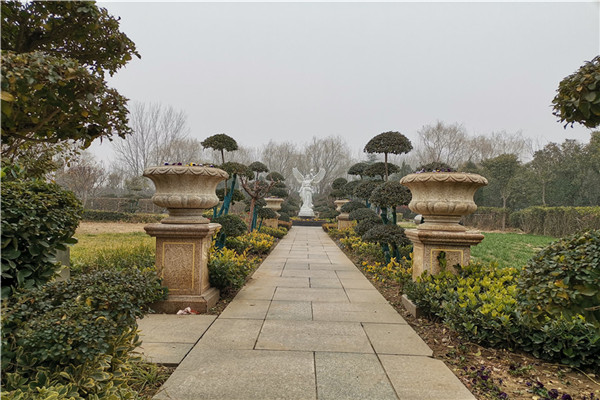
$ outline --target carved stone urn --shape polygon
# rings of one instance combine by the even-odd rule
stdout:
[[[431,274],[435,274],[445,267],[454,272],[456,264],[465,265],[470,262],[470,246],[480,243],[483,237],[479,232],[471,231],[459,224],[461,217],[476,212],[477,206],[473,200],[476,190],[488,183],[487,179],[476,174],[453,172],[428,172],[411,174],[401,178],[400,183],[408,187],[412,194],[412,199],[408,206],[410,210],[423,216],[423,222],[414,229],[406,230],[406,235],[413,243],[413,280],[426,271]]]
[[[156,238],[156,265],[158,273],[169,290],[168,300],[153,304],[152,307],[156,312],[173,313],[188,307],[197,312],[205,312],[216,304],[219,298],[219,291],[211,287],[209,281],[209,273],[207,264],[212,237],[220,225],[212,222],[202,216],[202,211],[218,204],[216,189],[218,183],[229,176],[226,172],[217,168],[200,166],[160,166],[147,168],[144,172],[144,176],[150,178],[156,186],[156,192],[152,199],[156,205],[167,208],[170,215],[159,223],[145,225],[144,230],[151,236]]]
[[[281,205],[284,201],[284,199],[283,198],[275,197],[266,197],[265,200],[267,204],[266,203],[266,208],[272,209],[272,210],[276,212],[281,209]]]
[[[333,202],[336,206],[336,211],[340,212],[340,214],[336,217],[337,221],[338,229],[340,230],[345,229],[351,227],[353,222],[349,219],[349,214],[341,211],[342,206],[347,203],[351,201],[347,199],[338,199]]]
[[[202,216],[203,211],[211,208],[218,204],[219,200],[216,194],[216,188],[218,183],[228,178],[228,174],[224,171],[217,168],[201,166],[159,166],[145,169],[143,176],[152,180],[156,188],[156,192],[151,200],[157,205],[166,208],[170,215],[160,222],[166,224],[186,224],[209,223],[208,219]]]

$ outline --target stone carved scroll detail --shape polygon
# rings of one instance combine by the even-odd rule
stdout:
[[[206,176],[221,177],[225,179],[229,177],[228,173],[218,168],[198,166],[158,166],[154,167],[149,167],[144,170],[144,176],[152,174],[157,175],[155,174],[165,175],[169,174],[174,175],[201,175]]]
[[[410,174],[402,178],[400,182],[404,184],[405,183],[420,182],[428,182],[432,181],[439,182],[466,182],[475,183],[483,185],[487,185],[488,183],[487,179],[481,176],[476,174],[460,173],[421,173],[419,174]]]

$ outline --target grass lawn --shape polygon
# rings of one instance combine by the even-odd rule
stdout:
[[[526,265],[529,260],[538,252],[549,244],[557,239],[552,237],[526,234],[510,233],[484,232],[485,239],[479,245],[471,247],[471,256],[474,261],[480,261],[486,263],[494,261],[498,263],[500,267],[511,267],[520,268]]]
[[[70,250],[70,255],[72,263],[84,263],[89,260],[97,258],[99,254],[104,254],[110,252],[114,252],[124,254],[128,254],[135,248],[143,246],[154,248],[154,239],[145,233],[141,232],[132,232],[128,233],[109,233],[87,234],[77,234],[74,236],[78,239],[78,243],[72,246]]]

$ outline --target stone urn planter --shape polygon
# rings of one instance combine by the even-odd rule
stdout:
[[[477,174],[450,172],[427,172],[410,174],[401,179],[400,183],[408,187],[412,194],[412,199],[408,206],[410,210],[423,216],[425,222],[417,227],[418,229],[435,230],[466,231],[465,227],[459,225],[461,217],[476,212],[477,206],[473,200],[473,196],[478,188],[487,185],[487,179]]]
[[[479,232],[471,231],[459,224],[461,217],[475,212],[477,206],[473,200],[473,196],[478,188],[487,185],[487,179],[477,174],[450,172],[427,172],[410,174],[401,179],[400,183],[408,187],[412,194],[412,199],[409,205],[410,210],[423,216],[423,222],[415,229],[405,230],[406,235],[413,243],[413,280],[417,279],[422,273],[436,274],[444,268],[456,273],[454,266],[458,264],[465,265],[470,262],[470,247],[481,242],[484,237]]]
[[[340,212],[340,214],[336,217],[338,229],[339,230],[345,229],[351,227],[353,222],[349,219],[349,214],[341,211],[342,206],[347,203],[351,201],[347,199],[338,199],[333,202],[336,206],[336,211]]]
[[[170,215],[160,223],[171,224],[186,224],[209,223],[208,219],[202,216],[203,211],[211,208],[218,204],[219,200],[216,194],[216,188],[218,183],[228,178],[228,174],[219,168],[200,166],[182,166],[164,165],[166,166],[151,167],[144,170],[144,176],[152,180],[156,188],[156,192],[152,198],[154,204],[166,208]]]
[[[220,225],[210,221],[202,215],[203,211],[217,205],[219,200],[216,194],[217,184],[229,176],[226,172],[217,168],[201,166],[182,166],[166,165],[147,168],[143,175],[153,181],[156,187],[156,192],[152,199],[156,205],[167,208],[170,215],[159,223],[146,225],[144,229],[151,236],[156,238],[156,264],[158,273],[169,290],[169,295],[167,300],[153,304],[152,308],[157,312],[168,313],[175,313],[179,310],[189,307],[198,312],[205,312],[216,304],[219,298],[219,291],[211,287],[209,281],[209,273],[207,264],[212,237]]]
[[[265,200],[267,204],[266,203],[266,208],[272,209],[273,210],[277,212],[277,211],[281,209],[281,205],[284,201],[284,199],[283,198],[273,197],[266,197]]]

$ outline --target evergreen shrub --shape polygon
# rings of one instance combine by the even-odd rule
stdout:
[[[30,288],[44,284],[55,276],[59,265],[56,259],[56,250],[66,250],[66,245],[76,243],[72,237],[79,223],[82,211],[81,205],[73,193],[65,190],[55,184],[37,180],[16,180],[2,183],[1,194],[2,200],[1,243],[2,298],[6,299],[18,288]]]
[[[2,304],[2,391],[29,391],[37,387],[66,386],[58,391],[73,393],[83,398],[110,398],[120,391],[125,384],[123,378],[127,370],[131,352],[138,344],[136,318],[142,317],[148,310],[149,303],[166,298],[166,292],[154,272],[133,269],[126,271],[107,270],[79,276],[63,282],[52,282],[40,287],[22,290]]]

